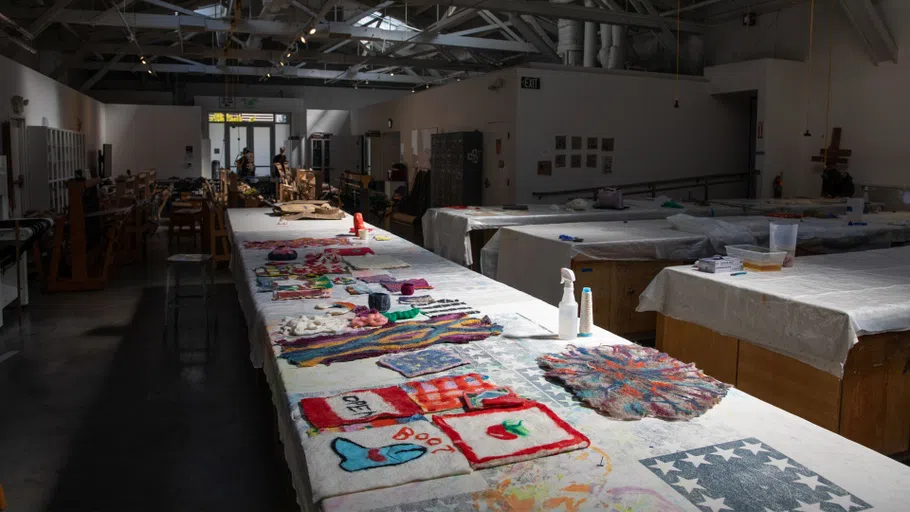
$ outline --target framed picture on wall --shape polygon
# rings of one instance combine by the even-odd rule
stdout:
[[[595,152],[598,148],[598,138],[596,137],[588,137],[587,140],[586,150],[595,150]]]
[[[554,160],[554,166],[557,168],[565,168],[566,166],[566,155],[564,154],[558,154],[560,155],[555,155]]]
[[[582,159],[581,154],[572,154],[571,157],[570,167],[573,168],[580,168],[583,166],[581,165]]]
[[[587,154],[586,157],[586,167],[588,168],[592,168],[596,169],[597,167],[597,156],[599,156],[595,153],[596,154]]]
[[[571,142],[571,149],[574,150],[581,150],[582,148],[582,137],[580,136],[573,136]]]
[[[614,138],[603,138],[601,142],[601,150],[605,152],[610,152],[614,151]]]
[[[604,155],[602,162],[602,170],[604,174],[612,174],[613,170],[613,157],[610,155]]]
[[[537,175],[549,176],[552,175],[552,169],[553,165],[550,160],[544,160],[538,161],[537,170]]]
[[[567,137],[565,136],[556,136],[555,139],[555,150],[565,150],[567,149],[566,144],[567,140],[566,142]]]

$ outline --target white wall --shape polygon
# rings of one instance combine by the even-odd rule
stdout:
[[[351,135],[350,111],[346,110],[328,110],[310,109],[306,111],[306,132],[308,135],[314,133],[328,133],[334,135]]]
[[[749,115],[747,103],[726,101],[712,96],[710,85],[703,79],[683,79],[679,80],[680,109],[674,108],[677,83],[672,76],[596,71],[568,70],[564,68],[535,67],[517,70],[521,76],[541,78],[541,89],[518,89],[517,125],[517,202],[553,202],[554,198],[533,200],[532,192],[617,185],[701,175],[748,171]],[[613,153],[596,150],[598,168],[586,168],[586,140],[590,137],[616,139]],[[555,151],[555,136],[583,136],[582,151],[571,151],[571,141],[566,151]],[[553,162],[552,176],[537,175],[537,163],[544,160]],[[613,172],[606,175],[602,169],[604,156],[613,154]],[[555,154],[567,154],[567,168],[555,168]],[[571,168],[571,154],[582,154],[582,168]]]
[[[125,174],[126,169],[131,169],[134,174],[151,168],[156,168],[159,181],[172,177],[198,177],[203,175],[202,134],[201,130],[202,108],[193,106],[129,105],[106,105],[105,112],[106,142],[113,144],[113,175]],[[185,158],[185,146],[193,146],[193,158],[188,162]],[[203,170],[208,176],[208,167]]]
[[[838,126],[843,128],[842,147],[854,150],[848,169],[858,184],[910,187],[910,166],[906,158],[906,148],[910,135],[910,61],[906,58],[910,43],[910,6],[906,0],[882,0],[878,4],[901,52],[898,63],[886,62],[874,65],[865,50],[859,33],[845,16],[838,2],[816,2],[815,32],[811,76],[807,73],[808,65],[803,64],[800,73],[791,73],[776,84],[768,103],[789,119],[789,124],[778,126],[783,133],[773,135],[787,138],[766,149],[765,158],[774,160],[774,167],[785,172],[784,191],[787,196],[818,196],[821,187],[820,166],[808,160],[824,146],[829,49],[833,48],[832,55],[830,116],[827,129]],[[807,61],[809,10],[807,2],[794,7],[760,16],[756,27],[745,29],[738,20],[712,29],[706,36],[707,59],[710,65],[767,57]],[[803,137],[808,109],[811,138]],[[772,149],[781,143],[784,149],[772,155]],[[806,96],[807,84],[811,102],[807,108]],[[829,43],[833,29],[833,47]]]
[[[517,85],[517,76],[514,68],[479,77],[421,90],[393,100],[360,109],[352,113],[352,134],[362,134],[370,130],[385,132],[399,132],[401,141],[404,145],[404,159],[409,168],[410,178],[413,179],[417,162],[412,146],[411,130],[436,129],[437,133],[478,130],[484,132],[491,123],[514,123],[516,111],[515,92]],[[506,168],[514,168],[515,152],[507,151],[502,157]],[[489,86],[500,79],[503,85],[497,90],[490,90]],[[484,153],[495,151],[485,143]],[[393,121],[393,128],[388,128],[388,119]]]
[[[0,55],[0,120],[6,121],[11,114],[10,105],[10,97],[19,95],[31,101],[25,110],[26,124],[30,126],[47,126],[55,128],[79,131],[85,134],[87,155],[86,162],[90,169],[97,166],[97,151],[100,147],[104,132],[103,115],[105,105],[30,68]]]

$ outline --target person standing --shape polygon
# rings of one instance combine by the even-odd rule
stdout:
[[[235,162],[238,175],[242,178],[255,176],[253,153],[248,148],[244,148],[240,157]]]
[[[280,185],[287,174],[288,169],[287,166],[286,147],[280,147],[279,153],[273,158],[271,172],[271,179],[272,193],[273,197],[278,198],[278,192]]]

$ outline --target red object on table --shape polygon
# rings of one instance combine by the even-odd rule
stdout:
[[[415,289],[414,284],[410,283],[405,283],[401,285],[401,294],[407,296],[413,295]]]
[[[365,226],[362,214],[358,212],[354,214],[354,233],[357,234],[361,229],[365,229]]]

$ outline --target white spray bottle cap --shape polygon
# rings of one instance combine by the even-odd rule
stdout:
[[[567,268],[563,268],[560,270],[561,280],[561,284],[574,283],[576,279],[574,273],[571,269]]]

